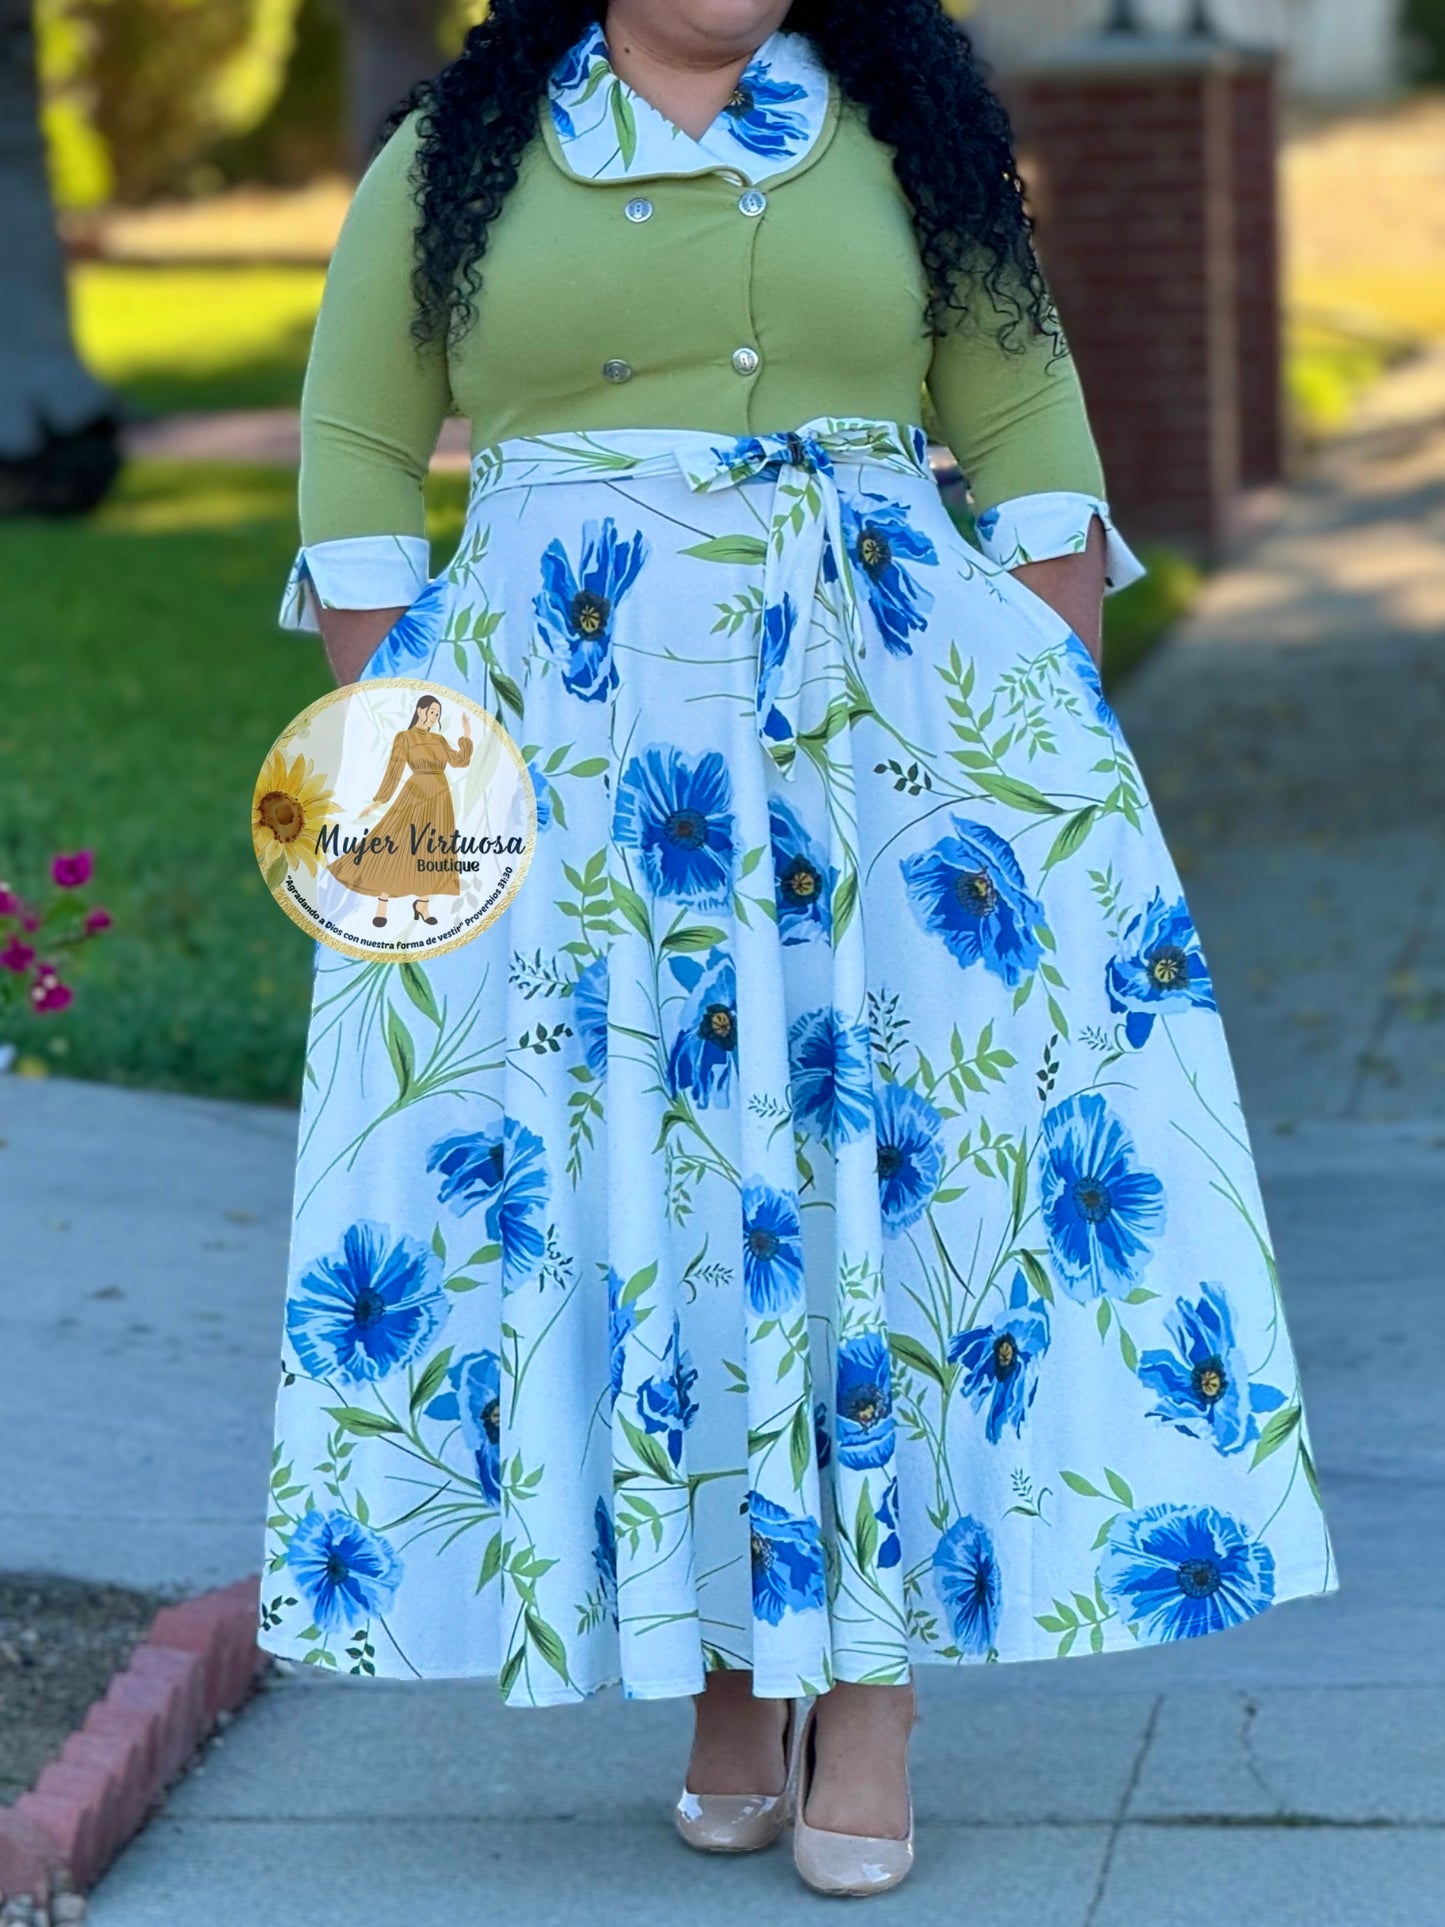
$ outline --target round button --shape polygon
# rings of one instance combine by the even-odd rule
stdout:
[[[636,197],[625,204],[624,211],[627,219],[635,223],[646,221],[654,213],[654,204],[646,197]]]
[[[760,365],[760,356],[754,347],[742,346],[733,351],[730,362],[739,375],[749,375],[756,372]]]
[[[624,382],[632,377],[633,369],[625,359],[615,358],[605,361],[601,370],[605,378],[612,382]]]
[[[751,187],[739,198],[738,205],[740,211],[747,216],[758,216],[766,206],[766,196],[760,191]]]

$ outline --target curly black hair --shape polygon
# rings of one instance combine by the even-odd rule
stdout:
[[[939,0],[793,0],[782,26],[808,35],[845,95],[865,109],[871,133],[894,149],[894,171],[909,200],[929,292],[924,326],[942,332],[947,311],[969,312],[960,290],[972,279],[987,290],[1004,344],[1013,345],[1020,330],[1061,335],[1036,256],[1007,113],[984,79],[967,35],[943,13]],[[492,0],[487,16],[468,33],[461,54],[436,77],[420,85],[388,116],[385,139],[415,110],[418,118],[415,332],[418,343],[461,335],[473,321],[488,228],[517,179],[521,154],[535,134],[537,106],[555,64],[606,10],[606,0]]]

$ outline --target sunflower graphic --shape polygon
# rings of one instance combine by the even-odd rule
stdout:
[[[253,844],[268,887],[276,890],[289,868],[304,867],[314,875],[320,867],[316,836],[336,810],[335,798],[323,777],[316,774],[309,760],[299,755],[288,762],[283,752],[273,749],[262,769],[255,788],[252,819]]]

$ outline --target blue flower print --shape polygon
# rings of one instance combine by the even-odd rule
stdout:
[[[801,1298],[803,1277],[802,1231],[798,1205],[792,1193],[776,1190],[755,1177],[744,1184],[742,1192],[743,1268],[747,1301],[758,1315],[773,1315]]]
[[[784,944],[798,944],[816,938],[829,939],[832,927],[831,899],[837,875],[819,844],[811,837],[790,805],[777,797],[770,799],[769,809],[779,940]]]
[[[1171,1008],[1216,1010],[1212,982],[1190,914],[1182,897],[1169,907],[1157,888],[1147,907],[1133,918],[1124,935],[1121,949],[1106,968],[1106,989],[1111,1010],[1126,1013],[1125,1035],[1135,1049],[1147,1040],[1157,1014]]]
[[[991,507],[977,513],[975,517],[975,528],[977,534],[984,543],[991,539],[1000,519],[1000,510],[996,507]]]
[[[869,1033],[866,1025],[850,1025],[835,1007],[821,1007],[801,1014],[791,1025],[788,1038],[791,1096],[796,1123],[803,1132],[833,1146],[859,1137],[869,1124],[872,1108],[872,1081]]]
[[[568,141],[576,137],[576,128],[568,108],[558,96],[580,92],[589,78],[594,61],[603,57],[605,44],[599,23],[594,22],[590,31],[575,43],[554,66],[550,78],[551,109],[557,129]]]
[[[822,1399],[815,1402],[813,1418],[814,1428],[814,1442],[817,1467],[821,1471],[832,1461],[832,1442],[828,1424],[828,1407]]]
[[[593,1550],[593,1558],[598,1573],[603,1601],[615,1624],[617,1615],[617,1543],[614,1523],[604,1498],[598,1497],[594,1512],[595,1543]]]
[[[1024,1419],[1038,1389],[1037,1367],[1050,1342],[1050,1320],[1044,1300],[1030,1297],[1026,1279],[1020,1271],[1015,1275],[1008,1312],[995,1323],[959,1332],[947,1348],[949,1361],[963,1366],[960,1394],[986,1413],[985,1434],[990,1443],[998,1443],[1007,1424],[1021,1437]]]
[[[861,491],[863,499],[875,506],[860,511],[849,495],[841,498],[842,527],[849,556],[862,575],[868,599],[887,651],[896,656],[912,655],[911,633],[923,630],[934,599],[932,591],[916,580],[904,562],[938,565],[938,554],[929,536],[909,526],[907,507],[870,491]]]
[[[474,1456],[481,1491],[490,1504],[500,1501],[500,1434],[501,1360],[495,1352],[484,1350],[451,1362],[446,1375],[451,1390],[437,1394],[425,1407],[425,1416],[440,1421],[459,1421],[464,1440]]]
[[[1212,1507],[1195,1509],[1164,1503],[1141,1513],[1122,1516],[1112,1530],[1098,1570],[1101,1589],[1127,1623],[1138,1625],[1141,1640],[1156,1643],[1197,1637],[1238,1624],[1264,1610],[1273,1600],[1275,1572],[1274,1554],[1232,1517]]]
[[[837,1353],[836,1419],[839,1461],[854,1471],[884,1466],[894,1454],[895,1433],[890,1376],[890,1358],[887,1339],[876,1330],[839,1343]]]
[[[729,1107],[737,1056],[737,997],[734,967],[731,956],[715,946],[703,960],[687,955],[669,958],[670,971],[688,991],[667,1063],[669,1088],[674,1096],[686,1095],[700,1107]]]
[[[678,899],[698,909],[721,909],[731,905],[735,850],[735,830],[730,779],[721,753],[709,750],[691,765],[674,746],[654,746],[630,759],[619,781],[612,832],[617,844],[637,850],[651,889],[659,897]]]
[[[541,559],[542,588],[534,598],[534,609],[543,639],[551,651],[566,661],[561,677],[565,688],[583,700],[607,700],[619,684],[613,652],[613,629],[617,605],[636,580],[648,555],[648,544],[640,531],[627,539],[620,538],[612,517],[600,522],[590,518],[582,526],[582,561],[575,571],[560,539],[549,543]]]
[[[773,81],[768,63],[760,59],[748,64],[718,118],[725,120],[735,140],[750,153],[769,159],[785,159],[808,138],[808,123],[804,115],[788,111],[790,104],[808,99],[806,89],[796,83]]]
[[[608,959],[605,953],[591,961],[580,973],[573,986],[574,1027],[582,1047],[585,1064],[595,1077],[601,1079],[605,1077],[608,1049],[608,996],[609,990]]]
[[[1198,1301],[1179,1298],[1166,1324],[1177,1350],[1149,1350],[1140,1359],[1137,1376],[1160,1400],[1149,1413],[1191,1437],[1208,1439],[1222,1455],[1238,1452],[1258,1437],[1257,1414],[1279,1409],[1286,1395],[1276,1387],[1250,1384],[1246,1360],[1236,1341],[1230,1304],[1221,1284],[1202,1282]]]
[[[754,1616],[777,1627],[786,1612],[822,1607],[825,1602],[825,1577],[819,1525],[813,1517],[792,1515],[754,1490],[748,1493],[753,1607]]]
[[[549,780],[538,767],[534,758],[527,758],[526,767],[533,791],[536,813],[536,831],[539,836],[551,825],[553,818],[552,794]]]
[[[684,1433],[696,1419],[698,1408],[691,1396],[698,1374],[689,1354],[681,1349],[680,1323],[675,1319],[672,1333],[658,1371],[639,1386],[636,1401],[638,1413],[647,1432],[663,1436],[668,1454],[675,1467],[681,1463]]]
[[[907,1086],[891,1081],[875,1086],[874,1119],[881,1215],[885,1234],[895,1235],[918,1221],[925,1212],[943,1174],[942,1117],[927,1099]]]
[[[438,1199],[463,1215],[485,1204],[485,1228],[490,1239],[501,1245],[504,1288],[512,1288],[535,1275],[545,1251],[545,1228],[542,1222],[550,1187],[543,1142],[539,1136],[510,1116],[483,1132],[455,1134],[437,1141],[428,1155],[426,1169],[443,1174]]]
[[[1099,669],[1082,638],[1071,630],[1067,635],[1065,644],[1071,661],[1087,693],[1098,721],[1113,734],[1122,738],[1122,730],[1117,715],[1105,694]]]
[[[391,1544],[384,1537],[345,1512],[312,1510],[294,1527],[285,1558],[312,1613],[313,1624],[324,1634],[346,1634],[389,1609],[402,1578],[402,1563]]]
[[[876,1558],[876,1567],[886,1570],[899,1564],[901,1559],[901,1543],[897,1529],[898,1497],[898,1479],[895,1474],[886,1483],[882,1499],[875,1510],[875,1518],[881,1530]]]
[[[758,711],[764,720],[764,731],[772,740],[784,741],[792,734],[791,726],[772,700],[792,641],[796,618],[791,598],[785,594],[779,603],[769,605],[763,612],[759,650],[759,672],[756,702]]]
[[[405,674],[408,662],[424,660],[442,638],[451,584],[445,576],[431,579],[397,620],[365,665],[364,679]]]
[[[1165,1194],[1158,1176],[1139,1168],[1131,1135],[1097,1092],[1068,1098],[1049,1111],[1042,1121],[1039,1176],[1044,1224],[1059,1280],[1070,1297],[1085,1303],[1134,1284],[1141,1275],[1152,1244],[1165,1222]]]
[[[405,1236],[395,1237],[380,1224],[365,1219],[348,1227],[337,1250],[311,1262],[289,1299],[286,1320],[288,1337],[305,1374],[317,1379],[335,1377],[347,1383],[376,1382],[417,1358],[446,1319],[450,1303],[441,1281],[441,1262],[431,1248]]]
[[[964,1655],[985,1659],[995,1644],[1002,1597],[1002,1584],[991,1535],[977,1519],[963,1515],[940,1537],[932,1561],[933,1584],[952,1632],[954,1643]]]
[[[607,1276],[608,1308],[609,1372],[610,1397],[614,1405],[622,1390],[625,1366],[626,1340],[637,1327],[638,1321],[635,1305],[622,1302],[624,1282],[614,1267],[609,1267]]]
[[[957,962],[965,968],[979,962],[1011,989],[1039,962],[1043,949],[1034,931],[1045,920],[1043,905],[1026,888],[1023,872],[1010,843],[987,826],[955,814],[951,816],[954,834],[945,836],[926,850],[903,858],[900,867],[911,906],[922,929],[940,937]]]

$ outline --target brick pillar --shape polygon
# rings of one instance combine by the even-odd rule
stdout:
[[[1242,482],[1249,488],[1277,483],[1284,471],[1284,429],[1278,161],[1278,61],[1271,52],[1243,51],[1231,85],[1234,177],[1233,192],[1236,247],[1236,327],[1238,344]]]
[[[1170,541],[1206,558],[1218,554],[1230,538],[1241,484],[1262,477],[1278,459],[1278,372],[1273,265],[1261,271],[1261,232],[1273,242],[1272,129],[1255,126],[1262,89],[1259,62],[1213,40],[1141,33],[1104,35],[1062,47],[1002,85],[1016,124],[1042,260],[1078,363],[1106,471],[1111,504],[1125,533]],[[1255,178],[1241,210],[1237,188],[1253,168]]]

